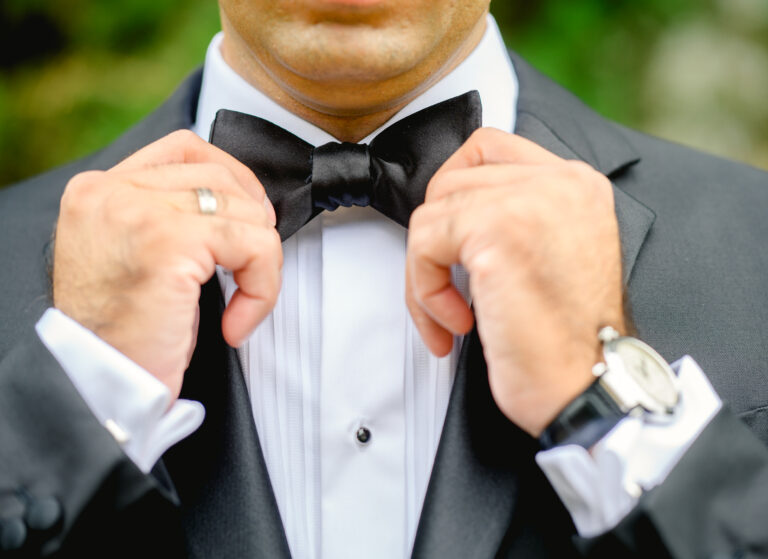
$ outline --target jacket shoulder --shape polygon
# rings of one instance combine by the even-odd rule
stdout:
[[[0,322],[0,356],[10,347],[22,328],[31,326],[49,304],[49,284],[47,271],[52,235],[59,210],[60,199],[66,185],[74,175],[87,170],[106,170],[144,146],[176,130],[191,127],[199,94],[202,70],[196,70],[163,105],[102,150],[78,160],[0,190],[0,260],[4,265],[4,271],[0,276],[0,287],[5,295],[0,300],[0,316],[10,318]]]

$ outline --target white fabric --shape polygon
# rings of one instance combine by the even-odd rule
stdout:
[[[687,355],[672,365],[679,378],[683,395],[677,417],[670,426],[645,422],[640,418],[626,418],[589,451],[578,445],[567,445],[538,453],[536,459],[571,515],[580,534],[585,537],[595,536],[612,528],[633,508],[642,492],[653,488],[662,482],[702,430],[721,408],[722,403],[696,362]]]
[[[43,342],[70,377],[74,385],[100,422],[110,430],[126,452],[143,472],[148,473],[165,450],[193,432],[202,424],[205,415],[204,408],[199,402],[179,399],[169,409],[170,391],[157,379],[75,321],[56,309],[48,309],[37,323],[36,329]]]
[[[275,311],[261,324],[239,352],[270,477],[293,557],[407,557],[411,548],[452,385],[456,352],[444,359],[434,358],[424,347],[406,311],[403,298],[405,230],[369,208],[342,209],[321,215],[284,243],[283,285]],[[202,409],[180,401],[163,415],[168,399],[168,389],[116,351],[57,311],[49,311],[38,324],[38,332],[102,423],[110,419],[130,435],[124,451],[146,471],[166,449],[200,425]],[[394,116],[388,124],[427,106],[473,89],[479,89],[483,104],[483,124],[511,132],[514,128],[517,82],[495,22],[489,17],[489,27],[480,45],[457,69]],[[208,50],[195,131],[206,139],[216,111],[221,107],[263,116],[316,146],[333,140],[327,133],[289,113],[249,85],[225,64],[219,53],[220,36],[215,37]],[[575,490],[570,498],[566,487],[591,484],[596,478],[581,457],[549,452],[538,456],[549,466],[545,470],[573,514],[578,514],[580,495],[592,516],[611,516],[600,509],[624,500],[624,486],[613,484],[605,499],[585,499]],[[364,447],[355,442],[354,431],[362,423],[372,431],[371,441]],[[631,466],[599,459],[598,467],[634,469],[636,454],[630,452]],[[235,287],[227,271],[218,270],[227,299]],[[454,279],[466,295],[467,275],[458,269]],[[656,456],[642,456],[642,464],[655,464]]]
[[[406,310],[404,295],[406,230],[371,208],[343,208],[322,214],[284,243],[283,285],[276,309],[257,329],[240,353],[268,468],[291,551],[295,557],[404,557],[410,552],[448,401],[460,339],[450,357],[438,360],[427,351]],[[517,83],[495,22],[489,18],[489,29],[478,48],[452,73],[400,111],[384,127],[419,110],[477,88],[484,108],[484,125],[512,131],[514,124]],[[195,131],[206,139],[217,109],[225,108],[265,117],[314,145],[335,141],[330,135],[293,115],[253,88],[224,62],[219,49],[221,34],[212,41],[207,54]],[[358,444],[354,432],[363,424],[373,433],[367,445]],[[219,274],[228,298],[236,288],[229,274]],[[466,294],[466,274],[457,270],[457,282]],[[362,141],[370,142],[377,130]]]

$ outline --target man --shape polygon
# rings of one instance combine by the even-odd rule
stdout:
[[[488,1],[316,0],[309,1],[220,0],[223,34],[211,44],[202,79],[194,75],[164,107],[102,153],[2,193],[3,283],[0,429],[3,548],[15,553],[266,557],[413,556],[426,557],[709,556],[768,555],[764,522],[768,491],[764,324],[768,307],[761,279],[768,276],[768,263],[758,248],[768,232],[761,216],[768,198],[764,173],[653,140],[604,121],[514,56],[510,66],[488,13]],[[751,424],[754,434],[724,409],[691,359],[679,364],[681,397],[675,387],[669,422],[596,415],[616,429],[592,437],[565,413],[594,388],[592,369],[612,343],[602,328],[631,329],[621,301],[626,283],[638,331],[666,356],[694,355],[725,402]],[[409,157],[432,160],[426,199],[411,215],[408,229],[367,206],[328,211],[290,232],[284,225],[294,214],[277,185],[294,170],[269,166],[286,153],[308,163],[313,200],[324,177],[355,183],[361,170],[385,168],[403,143]],[[388,193],[334,189],[322,203],[353,199],[386,206]],[[296,138],[250,117],[215,112],[222,107],[256,114],[300,137]],[[540,448],[564,431],[580,444]],[[53,310],[47,299],[46,255],[52,268]],[[469,135],[478,120],[478,95],[486,128]],[[230,153],[247,162],[271,154],[252,171]],[[212,142],[226,151],[202,141],[214,121]],[[47,242],[58,214],[55,242]],[[368,148],[333,142],[364,142]]]

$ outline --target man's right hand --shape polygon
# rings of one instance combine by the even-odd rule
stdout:
[[[274,227],[275,215],[261,184],[246,166],[188,131],[176,131],[139,151],[108,171],[92,171],[77,175],[69,182],[62,198],[55,245],[53,277],[53,305],[160,379],[170,390],[175,401],[196,342],[200,288],[213,275],[217,264],[233,271],[238,287],[222,317],[222,332],[229,345],[238,346],[273,308],[280,288],[282,250],[279,236]],[[206,187],[216,194],[218,208],[215,215],[201,215],[195,190]]]

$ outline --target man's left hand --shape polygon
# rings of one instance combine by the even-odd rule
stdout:
[[[490,387],[498,407],[511,420],[536,437],[556,415],[594,380],[590,369],[601,357],[597,331],[606,324],[624,332],[620,245],[611,182],[584,162],[563,160],[530,141],[493,129],[480,129],[439,169],[428,186],[425,203],[414,212],[410,221],[407,257],[407,305],[428,348],[438,356],[449,353],[454,335],[467,333],[473,325],[472,311],[451,282],[450,266],[461,263],[469,273],[470,291],[488,369]]]

